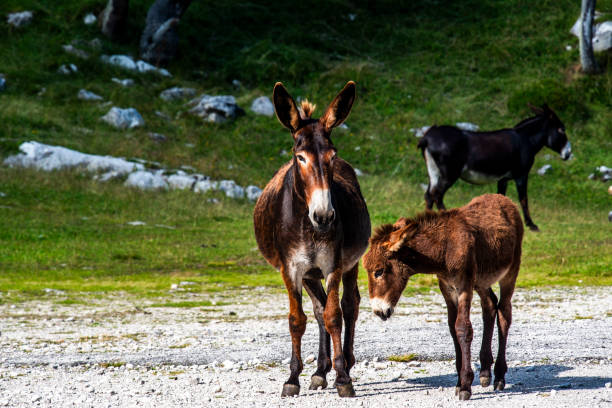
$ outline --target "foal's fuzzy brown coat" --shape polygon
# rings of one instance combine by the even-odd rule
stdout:
[[[456,366],[459,376],[456,390],[461,400],[471,397],[471,384],[474,376],[471,366],[470,348],[473,332],[469,316],[472,297],[474,289],[481,298],[484,326],[483,340],[480,353],[481,365],[480,377],[481,385],[488,386],[490,382],[492,362],[491,343],[495,319],[497,315],[499,335],[499,348],[495,369],[495,390],[504,389],[506,370],[505,351],[508,331],[511,321],[511,300],[520,266],[523,226],[517,207],[507,198],[501,195],[488,194],[475,198],[467,206],[437,213],[427,212],[412,219],[401,218],[393,225],[382,225],[371,239],[370,251],[364,256],[364,265],[368,272],[370,297],[374,312],[384,320],[390,317],[410,276],[417,273],[432,273],[437,275],[440,288],[448,308],[448,321],[456,352]],[[499,304],[491,286],[498,281],[500,286]]]

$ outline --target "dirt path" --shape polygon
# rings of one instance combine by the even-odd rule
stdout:
[[[612,407],[612,389],[605,386],[612,381],[612,287],[517,291],[514,300],[514,321],[509,335],[507,387],[504,392],[493,392],[491,387],[484,389],[475,382],[472,399],[462,404],[454,398],[455,373],[453,348],[446,321],[446,312],[441,295],[434,293],[402,299],[394,318],[384,323],[370,313],[367,295],[363,297],[356,335],[356,366],[351,372],[358,398],[340,400],[333,388],[321,391],[308,391],[309,377],[315,371],[316,361],[305,364],[300,397],[281,400],[280,391],[289,371],[285,360],[289,356],[290,344],[286,318],[286,298],[282,295],[271,295],[263,289],[236,294],[229,298],[174,292],[164,301],[193,301],[212,300],[217,305],[193,308],[152,307],[146,301],[119,296],[102,300],[88,299],[86,304],[62,305],[63,293],[51,293],[42,301],[1,305],[0,406],[89,406],[102,407],[147,406],[321,406],[329,402],[337,406],[484,406],[494,400],[495,406]],[[303,358],[314,357],[318,341],[315,321],[307,304],[308,325],[303,344]],[[476,302],[471,314],[475,332],[472,350],[474,369],[478,369],[478,353],[481,337],[480,307]],[[418,360],[407,363],[388,362],[388,356],[414,353]],[[334,376],[332,371],[327,379],[332,385]]]

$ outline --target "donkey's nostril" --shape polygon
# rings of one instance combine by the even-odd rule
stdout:
[[[321,226],[326,226],[330,224],[334,221],[335,216],[335,212],[332,208],[332,210],[326,211],[316,211],[313,215],[314,221]]]

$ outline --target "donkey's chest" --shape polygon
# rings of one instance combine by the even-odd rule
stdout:
[[[287,263],[288,271],[294,281],[299,281],[306,277],[316,278],[318,273],[313,270],[319,270],[323,278],[327,278],[328,275],[332,273],[336,266],[337,260],[336,252],[331,245],[324,243],[315,243],[311,244],[303,244],[290,251],[287,258]],[[309,274],[314,276],[307,276]]]

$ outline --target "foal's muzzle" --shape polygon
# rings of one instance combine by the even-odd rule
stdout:
[[[384,299],[376,297],[378,298],[372,298],[370,301],[373,312],[384,321],[391,317],[394,310],[390,303]]]

